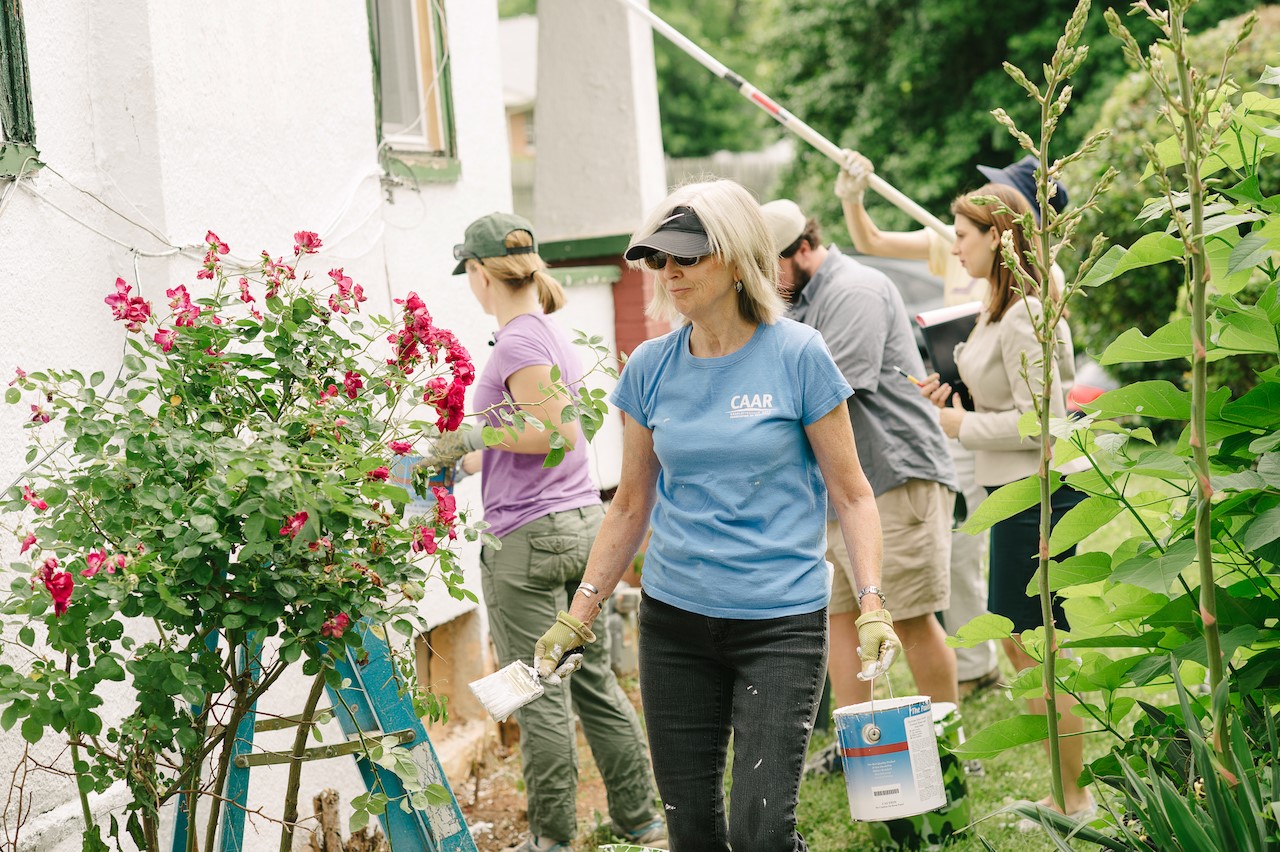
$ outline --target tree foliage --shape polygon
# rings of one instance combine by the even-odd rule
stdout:
[[[1148,163],[1140,143],[1167,133],[1168,124],[1158,116],[1160,100],[1146,76],[1134,73],[1116,85],[1098,113],[1096,129],[1109,128],[1113,134],[1090,156],[1073,165],[1064,177],[1069,186],[1089,186],[1111,165],[1122,172],[1112,189],[1084,218],[1080,238],[1086,242],[1094,233],[1106,233],[1114,245],[1130,246],[1144,233],[1144,223],[1136,218],[1145,200],[1155,192],[1150,180],[1143,179]],[[1094,289],[1074,306],[1072,326],[1078,343],[1091,353],[1100,353],[1130,327],[1150,334],[1184,309],[1185,295],[1180,299],[1181,269],[1171,265],[1145,267],[1126,276],[1123,285]],[[1228,67],[1236,80],[1244,85],[1259,79],[1268,63],[1275,63],[1280,55],[1280,6],[1262,8],[1258,25]],[[1221,68],[1222,56],[1239,23],[1233,19],[1191,39],[1188,46],[1193,62],[1202,69]],[[1120,381],[1165,380],[1181,385],[1186,364],[1183,360],[1119,363],[1108,368]],[[1215,384],[1243,391],[1254,385],[1255,358],[1234,358],[1210,364]],[[1280,191],[1280,179],[1260,172],[1264,197]],[[1237,295],[1244,302],[1255,303],[1260,287],[1255,284]],[[1238,178],[1223,177],[1228,186]]]
[[[1002,61],[1033,70],[1050,54],[1075,4],[1073,0],[1009,3],[996,7],[978,0],[869,0],[860,4],[833,0],[796,0],[772,6],[767,51],[776,61],[766,87],[787,108],[836,143],[867,154],[884,178],[930,210],[942,214],[955,195],[981,184],[977,164],[1002,166],[1022,156],[1014,141],[990,118],[991,109],[1002,106],[1019,125],[1032,126],[1038,121],[1037,107],[1003,71]],[[1119,45],[1107,36],[1101,10],[1111,6],[1127,12],[1126,2],[1110,0],[1096,4],[1082,37],[1092,52],[1073,80],[1075,102],[1059,133],[1064,150],[1076,146],[1094,123],[1104,99],[1125,68]],[[838,205],[831,192],[836,167],[816,152],[803,146],[796,164],[784,181],[784,191],[829,224],[840,222]],[[1251,0],[1205,0],[1195,6],[1188,22],[1193,31],[1258,5]],[[915,227],[899,210],[869,196],[872,214],[883,227]],[[1136,37],[1151,42],[1157,33],[1146,21],[1134,21]]]

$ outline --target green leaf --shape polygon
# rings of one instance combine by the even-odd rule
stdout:
[[[1231,250],[1228,260],[1228,275],[1244,269],[1250,270],[1268,258],[1273,251],[1271,247],[1271,240],[1268,236],[1258,232],[1253,232],[1241,239]]]
[[[30,647],[34,645],[36,639],[35,632],[32,626],[28,625],[24,625],[18,632],[18,637],[21,644]]]
[[[6,390],[5,395],[5,401],[9,404],[15,404],[19,402],[21,398],[21,392],[19,388],[15,387],[11,387]]]
[[[1280,426],[1280,383],[1272,382],[1265,382],[1256,386],[1239,398],[1224,405],[1221,412],[1222,419],[1260,429],[1271,429]]]
[[[972,514],[961,529],[964,533],[975,534],[983,532],[995,524],[1039,503],[1040,499],[1040,479],[1034,476],[1004,485],[987,497]],[[1052,472],[1051,492],[1056,490],[1060,482],[1060,474]]]
[[[105,375],[103,371],[95,371],[91,376],[89,382],[89,386],[95,387],[102,383],[105,379]]]
[[[566,451],[563,446],[551,448],[543,462],[543,468],[549,468],[557,466],[564,458]]]
[[[992,758],[1010,749],[1026,744],[1046,740],[1048,733],[1047,718],[1041,714],[1024,714],[996,721],[971,734],[965,742],[951,749],[954,754],[963,760]]]
[[[44,732],[44,725],[42,721],[34,716],[29,716],[23,720],[21,727],[21,732],[23,737],[28,743],[33,744],[37,743],[42,737]]]
[[[1112,559],[1111,554],[1099,552],[1078,554],[1061,561],[1051,561],[1050,566],[1050,588],[1054,591],[1071,586],[1082,585],[1108,579],[1112,570]],[[1028,585],[1028,593],[1032,595],[1038,594],[1038,570]]]
[[[227,629],[238,629],[244,627],[246,620],[245,616],[239,613],[226,613],[222,619],[222,626]]]
[[[1243,544],[1246,550],[1253,551],[1280,538],[1280,506],[1269,509],[1258,516],[1244,529]]]
[[[1264,65],[1264,71],[1258,81],[1258,85],[1280,85],[1280,68],[1275,67],[1268,65]]]
[[[1104,367],[1127,362],[1138,362],[1142,363],[1180,358],[1190,359],[1192,354],[1191,339],[1191,318],[1181,318],[1171,322],[1156,331],[1149,338],[1136,328],[1130,328],[1118,336],[1105,350],[1098,363]]]
[[[1103,418],[1130,416],[1141,416],[1162,419],[1187,420],[1190,414],[1190,392],[1181,390],[1168,381],[1149,381],[1135,383],[1105,393],[1083,407]]]
[[[952,647],[971,648],[990,640],[997,640],[1007,638],[1012,634],[1013,622],[1005,616],[991,613],[986,613],[976,617],[958,629],[955,637],[947,637],[947,644]]]
[[[365,828],[369,824],[370,814],[364,810],[354,810],[349,823],[349,828],[352,833],[359,832]]]
[[[1145,555],[1132,558],[1118,566],[1112,575],[1112,580],[1137,586],[1159,594],[1168,595],[1182,571],[1191,565],[1196,559],[1196,546],[1193,539],[1182,539],[1168,548],[1164,554],[1159,556]]]
[[[1055,556],[1074,546],[1086,537],[1097,531],[1123,511],[1123,505],[1118,501],[1109,497],[1091,496],[1082,501],[1068,511],[1053,528],[1050,536],[1049,549],[1050,556]]]

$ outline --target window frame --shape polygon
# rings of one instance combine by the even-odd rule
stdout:
[[[21,0],[0,0],[0,103],[0,178],[13,178],[39,167],[38,152],[35,146],[35,132]]]
[[[460,177],[461,169],[457,153],[451,78],[451,60],[448,48],[448,32],[443,0],[402,0],[411,4],[414,25],[415,73],[419,87],[418,95],[426,113],[432,111],[426,100],[428,96],[425,76],[429,51],[430,67],[434,75],[434,92],[432,97],[439,120],[440,150],[423,149],[413,138],[398,138],[384,134],[382,106],[383,102],[380,41],[378,31],[378,0],[367,0],[370,48],[373,59],[373,76],[376,137],[380,162],[388,181],[395,182],[406,178],[416,183],[454,181]],[[424,36],[430,39],[430,44],[423,46]]]

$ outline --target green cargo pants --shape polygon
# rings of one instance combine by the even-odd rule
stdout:
[[[576,798],[578,767],[574,713],[578,716],[607,790],[609,813],[616,826],[634,829],[657,816],[647,746],[636,714],[610,668],[609,635],[602,615],[595,625],[597,641],[586,648],[582,668],[558,685],[547,685],[545,695],[515,712],[521,731],[521,745],[530,831],[537,836],[568,842],[576,836]],[[559,610],[566,610],[584,572],[588,554],[604,514],[599,505],[553,513],[532,521],[501,538],[502,548],[484,547],[481,554],[482,584],[491,632],[502,667],[518,659],[531,664],[535,643],[554,621]]]

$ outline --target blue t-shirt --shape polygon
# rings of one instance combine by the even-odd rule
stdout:
[[[853,393],[816,330],[785,318],[772,325],[759,324],[752,338],[737,352],[718,358],[694,358],[689,352],[690,325],[642,344],[632,354],[610,399],[651,433],[660,468],[643,579],[645,593],[667,604],[713,618],[762,619],[813,612],[825,605],[830,591],[825,552],[826,487],[804,430]]]

